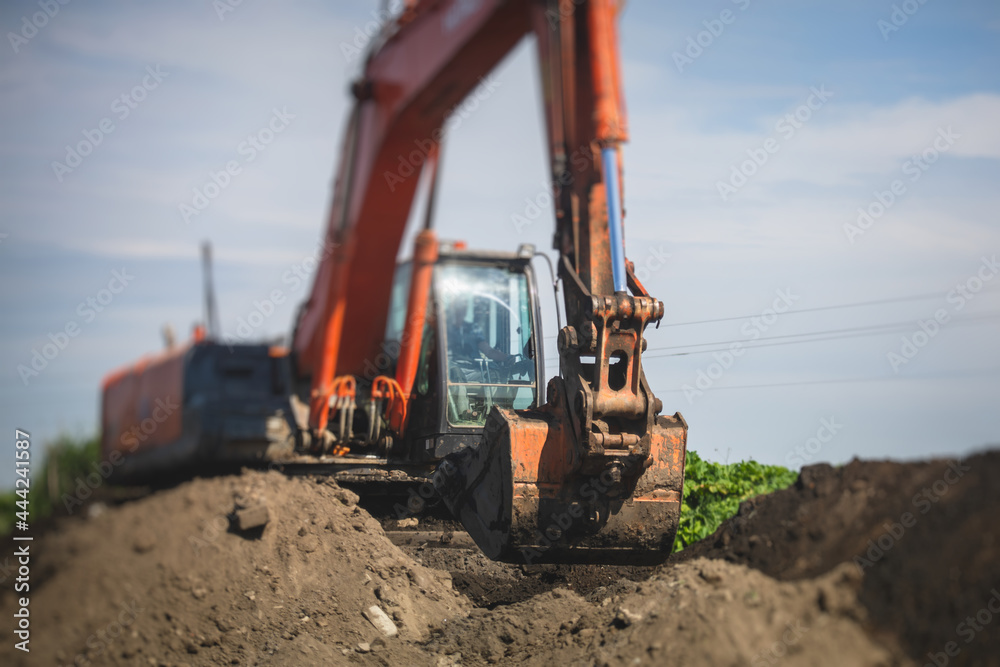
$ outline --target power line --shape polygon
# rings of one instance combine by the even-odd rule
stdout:
[[[843,304],[791,310],[784,314],[796,314],[877,305],[900,302],[924,300],[935,298],[947,298],[947,293],[934,292],[922,294]],[[761,312],[750,315],[729,317],[695,321],[672,323],[662,323],[661,327],[668,327],[694,325],[739,320],[747,320],[761,317]]]
[[[862,383],[889,381],[920,381],[963,378],[1000,376],[1000,367],[982,372],[966,371],[929,375],[915,376],[836,379],[765,384],[747,385],[714,386],[697,391],[705,391],[775,388],[814,385]],[[654,390],[654,394],[681,393],[686,390],[682,389],[664,389]]]
[[[901,328],[895,330],[889,329],[882,331],[862,332],[845,335],[820,337],[802,340],[783,341],[761,344],[749,345],[745,345],[743,349],[751,349],[771,347],[836,340],[877,335],[881,335],[906,330]],[[654,355],[644,355],[644,359],[654,359],[681,356],[689,356],[714,353],[729,350],[729,347],[722,347],[714,349]]]
[[[790,310],[783,315],[826,311],[841,309],[911,301],[928,300],[934,298],[947,298],[947,293],[934,292],[921,294],[842,304],[801,309]],[[742,320],[748,320],[761,317],[760,312],[749,315],[728,317],[694,321],[669,323],[661,323],[661,327],[673,327]],[[545,336],[545,339],[556,339],[558,336]],[[996,290],[983,289],[982,292],[995,292]]]
[[[729,350],[732,344],[743,343],[743,349],[752,349],[828,341],[887,334],[902,331],[910,330],[914,327],[912,321],[907,323],[878,325],[853,329],[834,330],[826,332],[810,332],[750,340],[726,341],[665,348],[651,348],[643,355],[643,359],[654,359],[715,353]],[[955,325],[970,324],[980,324],[1000,318],[1000,314],[995,314],[984,317],[967,318],[954,322]],[[701,350],[654,354],[649,352],[662,352],[666,350],[702,346],[705,345],[723,345],[723,347]],[[803,338],[799,340],[782,340],[774,342],[761,342],[789,338]],[[547,358],[558,354],[554,352],[548,352]]]
[[[776,345],[758,344],[763,341],[774,341],[781,340],[786,342],[777,344],[792,344],[855,337],[861,335],[872,335],[910,329],[915,325],[912,320],[903,322],[811,332],[807,332],[760,338],[753,340],[744,339],[663,347],[649,348],[649,350],[658,352],[688,348],[704,347],[721,345],[727,346],[741,342],[745,348],[766,347]],[[727,349],[727,347],[699,351],[695,350],[669,354],[644,354],[645,358],[657,358],[715,352]],[[978,317],[968,317],[955,321],[955,324],[964,323],[972,323],[1000,318],[1000,311],[985,313]],[[787,340],[796,338],[806,338],[806,340]],[[825,335],[825,338],[812,338]]]

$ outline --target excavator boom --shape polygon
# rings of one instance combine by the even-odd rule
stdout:
[[[356,98],[327,232],[327,242],[338,248],[321,267],[292,343],[300,374],[310,378],[311,427],[323,429],[336,378],[361,374],[363,362],[377,355],[395,257],[418,183],[415,166],[434,166],[448,114],[525,35],[534,34],[540,65],[555,208],[555,236],[567,323],[559,333],[560,375],[549,382],[545,401],[526,411],[493,407],[479,442],[451,456],[446,475],[436,475],[439,491],[488,556],[510,560],[613,559],[629,554],[634,559],[664,558],[671,548],[679,517],[687,426],[681,416],[660,417],[662,405],[649,388],[641,364],[645,328],[663,317],[663,303],[648,295],[624,258],[621,147],[627,136],[618,50],[617,21],[621,3],[615,0],[414,0],[384,33],[352,89]],[[401,356],[412,360],[423,339],[418,333],[404,338]],[[396,374],[403,401],[410,399],[413,382]],[[407,315],[422,330],[422,310]]]

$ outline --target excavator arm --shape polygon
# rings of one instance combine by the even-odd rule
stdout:
[[[363,373],[365,360],[376,359],[385,327],[395,262],[422,170],[431,167],[450,112],[466,97],[529,30],[524,2],[451,0],[412,2],[395,22],[386,26],[352,89],[356,101],[349,122],[326,232],[326,243],[335,248],[319,266],[310,296],[302,309],[292,344],[298,374],[310,382],[310,425],[321,429],[335,378]]]
[[[331,406],[380,350],[395,261],[422,169],[435,169],[447,116],[524,36],[534,34],[539,57],[555,206],[555,236],[567,323],[559,332],[560,376],[549,380],[545,404],[531,410],[491,410],[480,443],[450,457],[435,478],[439,492],[489,557],[513,561],[661,560],[669,554],[679,517],[687,426],[680,415],[660,416],[662,405],[649,388],[641,365],[645,327],[662,319],[664,304],[647,293],[624,258],[621,143],[627,139],[616,30],[621,3],[610,0],[412,0],[398,18],[385,27],[352,88],[354,99],[326,234],[331,253],[325,257],[297,323],[292,348],[299,385],[307,388],[311,437],[322,439]],[[430,269],[436,255],[436,242],[429,229],[420,236],[406,326],[397,376],[382,381],[403,407],[392,423],[402,437],[412,390],[412,362],[421,345]]]

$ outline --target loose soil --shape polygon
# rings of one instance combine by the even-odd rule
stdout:
[[[327,480],[252,471],[233,476],[198,479],[115,506],[96,504],[54,524],[31,544],[31,653],[17,651],[9,631],[17,604],[9,567],[0,602],[6,640],[0,648],[2,665],[551,665],[927,665],[1000,665],[1000,616],[988,608],[1000,609],[1000,450],[960,460],[907,463],[856,461],[841,467],[808,466],[792,488],[748,501],[715,534],[655,568],[600,566],[515,566],[490,562],[474,549],[415,543],[397,548],[384,533],[390,522],[359,507],[357,495]],[[429,516],[403,528],[428,532],[457,530],[449,521]]]

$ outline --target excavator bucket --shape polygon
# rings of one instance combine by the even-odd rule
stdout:
[[[446,459],[436,478],[438,491],[483,552],[492,559],[514,563],[579,563],[658,564],[670,555],[680,517],[687,426],[680,414],[658,417],[647,435],[649,446],[620,450],[620,458],[599,473],[585,474],[566,413],[551,402],[537,410],[514,411],[494,408],[489,415],[481,442]],[[619,453],[607,448],[604,453],[615,458]]]

